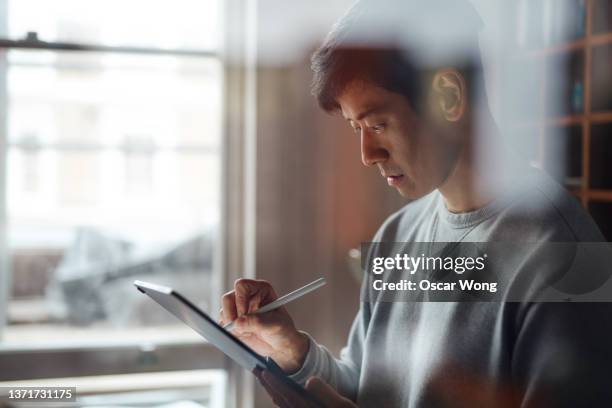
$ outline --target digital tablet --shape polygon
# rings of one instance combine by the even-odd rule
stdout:
[[[317,407],[324,407],[312,394],[308,393],[304,388],[287,376],[277,364],[269,357],[261,356],[221,326],[187,299],[173,289],[169,287],[137,280],[133,283],[139,291],[147,295],[202,336],[209,342],[242,367],[253,373],[259,370],[267,370],[276,377],[281,380],[299,395]]]

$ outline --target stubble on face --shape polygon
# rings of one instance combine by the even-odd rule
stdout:
[[[443,184],[452,169],[452,163],[456,156],[456,148],[450,138],[436,130],[435,123],[419,116],[403,96],[366,82],[355,82],[348,86],[338,99],[342,114],[353,128],[367,128],[371,139],[379,151],[373,159],[382,176],[402,174],[402,181],[388,181],[403,196],[409,199],[415,199],[424,196]],[[380,123],[384,123],[384,130],[379,133],[371,130]]]

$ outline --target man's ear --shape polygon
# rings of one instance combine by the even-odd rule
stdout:
[[[437,107],[439,108],[443,118],[450,122],[458,122],[465,114],[467,102],[467,89],[464,77],[456,69],[450,68],[446,68],[435,71],[432,87]]]

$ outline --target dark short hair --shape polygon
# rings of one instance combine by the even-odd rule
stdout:
[[[338,21],[323,43],[312,55],[311,64],[313,75],[311,91],[324,111],[336,111],[340,108],[337,99],[347,85],[356,80],[363,80],[404,96],[414,109],[419,113],[423,108],[426,84],[430,84],[435,70],[444,67],[453,67],[463,75],[470,94],[482,87],[480,83],[482,66],[478,44],[478,32],[480,28],[480,19],[472,6],[460,0],[360,0]],[[418,55],[420,45],[410,41],[411,34],[402,33],[404,21],[394,13],[406,13],[405,25],[409,25],[416,18],[429,19],[424,23],[445,31],[444,19],[460,19],[461,24],[471,24],[461,46],[465,51],[423,62]],[[450,32],[449,36],[432,39],[433,47],[445,41],[454,41]],[[391,16],[394,21],[388,24],[386,20]],[[379,36],[377,30],[386,32]]]

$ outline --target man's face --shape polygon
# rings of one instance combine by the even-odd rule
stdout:
[[[427,117],[418,117],[407,101],[402,95],[391,92],[367,82],[360,81],[349,84],[337,100],[340,105],[342,115],[360,138],[362,161],[365,166],[376,165],[391,187],[395,187],[402,196],[412,199],[421,197],[442,185],[450,174],[458,157],[461,147],[460,137],[449,131],[450,127],[442,118],[434,119],[435,114],[425,114]]]

